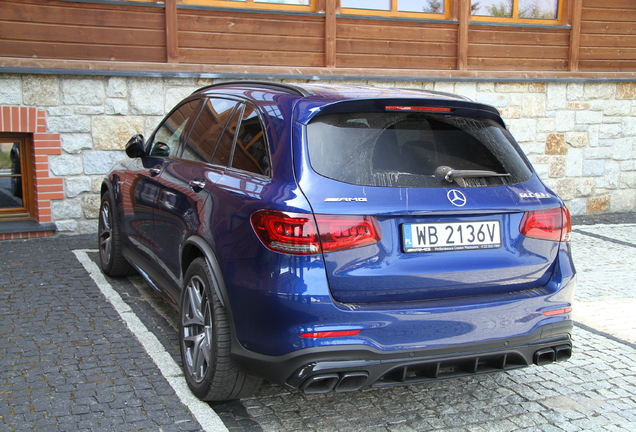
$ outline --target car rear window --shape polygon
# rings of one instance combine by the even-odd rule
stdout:
[[[531,178],[531,170],[507,130],[495,121],[483,118],[429,113],[373,112],[369,113],[344,113],[328,114],[314,118],[307,127],[307,138],[310,161],[313,169],[323,176],[343,182],[364,186],[397,187],[442,187],[454,184],[465,187],[491,186],[523,183]],[[471,175],[467,177],[449,181],[444,175],[450,171],[487,171],[491,174],[483,177]]]

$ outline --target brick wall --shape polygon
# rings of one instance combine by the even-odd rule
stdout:
[[[33,168],[31,180],[34,192],[34,203],[33,216],[39,224],[53,222],[51,200],[64,200],[63,179],[52,177],[49,168],[49,156],[62,154],[60,134],[47,132],[46,115],[45,110],[34,107],[16,106],[0,106],[0,132],[26,133],[31,135],[32,147],[31,159]],[[0,239],[10,239],[51,236],[54,230],[45,231],[37,231],[6,233],[0,234]]]

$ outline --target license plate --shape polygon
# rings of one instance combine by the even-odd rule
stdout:
[[[402,232],[403,248],[404,252],[426,252],[483,249],[501,248],[501,240],[500,221],[494,221],[462,222],[427,223],[402,224]]]

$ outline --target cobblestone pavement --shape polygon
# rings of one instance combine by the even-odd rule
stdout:
[[[79,236],[25,241],[5,241],[0,244],[0,430],[5,431],[150,430],[177,431],[200,430],[199,426],[110,304],[105,301],[101,293],[70,250],[95,245],[92,238]]]
[[[94,238],[82,236],[0,243],[0,423],[0,431],[134,431],[188,431],[192,430],[271,431],[520,431],[636,431],[636,214],[576,218],[572,246],[579,277],[575,308],[574,355],[566,362],[496,374],[384,389],[369,389],[347,394],[305,395],[267,384],[252,398],[211,405],[210,415],[223,421],[209,423],[194,402],[182,397],[177,383],[184,379],[165,372],[165,365],[153,363],[154,348],[148,348],[139,332],[150,334],[172,362],[180,365],[175,313],[137,276],[118,280],[104,279],[116,299],[112,305],[72,250],[94,248]],[[140,322],[134,325],[118,311],[122,308]],[[96,253],[88,253],[89,261],[96,258]]]

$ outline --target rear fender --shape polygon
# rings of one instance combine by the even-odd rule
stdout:
[[[202,238],[195,236],[190,236],[184,244],[181,256],[182,264],[181,284],[183,288],[183,277],[190,263],[194,260],[195,256],[190,253],[193,247],[199,250],[204,256],[213,278],[213,288],[219,299],[222,305],[229,312],[226,287],[223,279],[221,269],[215,254],[209,245]]]

